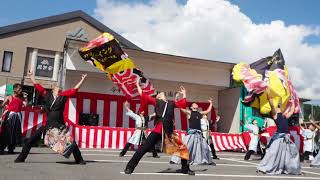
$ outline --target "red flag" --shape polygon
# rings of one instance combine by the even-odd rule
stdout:
[[[136,69],[127,69],[127,70],[117,73],[112,76],[112,80],[122,91],[126,96],[128,98],[135,98],[139,96],[139,94],[137,90],[136,83],[137,78],[140,77],[141,79],[140,87],[142,88],[143,92],[149,95],[153,95],[155,92],[155,91],[151,83],[148,79],[144,77],[142,72],[140,70]]]

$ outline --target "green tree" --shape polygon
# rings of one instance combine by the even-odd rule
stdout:
[[[316,105],[304,104],[304,119],[305,121],[309,121],[309,117],[312,112],[310,111],[314,110],[313,111],[314,120],[319,121],[320,121],[320,106],[318,105]]]

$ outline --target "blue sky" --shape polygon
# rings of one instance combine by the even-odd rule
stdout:
[[[230,0],[230,2],[239,6],[240,7],[240,11],[250,17],[253,22],[258,23],[269,23],[274,20],[283,20],[287,25],[297,24],[301,24],[315,26],[320,26],[320,11],[318,10],[320,6],[320,1],[316,0],[273,0]],[[31,1],[23,0],[25,1],[17,0],[2,0],[2,7],[8,7],[6,8],[1,8],[0,15],[0,26],[3,26],[15,23],[52,15],[75,10],[82,10],[93,16],[96,5],[96,0],[79,0],[75,1],[65,0],[35,0]],[[151,0],[117,0],[118,2],[133,3],[147,3]],[[312,44],[316,43],[320,43],[320,37],[307,37],[305,41]],[[183,4],[188,0],[177,0]]]
[[[305,0],[307,1],[299,0],[248,0],[229,0],[230,2],[239,6],[241,11],[252,19],[255,23],[268,23],[273,20],[282,20],[288,24],[320,25],[320,13],[319,9],[320,5],[320,1],[316,0]],[[75,1],[57,0],[53,1],[49,0],[35,0],[31,1],[11,0],[2,0],[2,7],[9,7],[7,8],[3,8],[0,12],[0,24],[1,26],[37,18],[80,9],[92,15],[97,2],[93,0],[79,0]],[[133,3],[141,2],[146,3],[150,0],[116,0],[120,2]],[[177,0],[181,3],[185,3],[188,0]]]

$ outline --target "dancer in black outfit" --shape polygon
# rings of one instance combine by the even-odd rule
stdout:
[[[182,108],[186,108],[186,91],[182,86],[179,93],[182,95],[182,99],[174,101],[168,101],[164,93],[162,92],[158,94],[156,98],[151,97],[143,93],[141,88],[139,84],[140,80],[137,80],[137,86],[140,96],[140,109],[144,109],[149,104],[155,105],[155,109],[156,117],[155,121],[156,124],[153,130],[147,138],[145,142],[135,153],[128,163],[124,171],[127,174],[131,174],[134,170],[145,153],[151,150],[157,142],[163,140],[163,149],[165,153],[171,155],[175,154],[181,158],[182,169],[177,171],[177,172],[190,175],[196,174],[190,170],[188,162],[189,157],[189,153],[187,147],[183,144],[181,140],[173,131],[174,126],[173,122],[174,114],[174,107]]]
[[[24,162],[28,155],[31,148],[35,143],[41,139],[42,134],[45,134],[48,129],[55,128],[60,128],[65,127],[63,112],[68,98],[75,95],[85,79],[87,75],[83,74],[79,82],[74,88],[64,91],[63,91],[57,86],[53,87],[52,91],[47,91],[39,84],[35,81],[33,73],[29,71],[29,75],[36,89],[45,100],[45,108],[47,115],[47,123],[45,127],[44,126],[40,127],[30,139],[26,143],[23,147],[22,151],[16,159],[15,162],[17,163]],[[81,164],[82,165],[86,164],[82,157],[81,153],[76,143],[73,151],[73,155],[77,164]]]

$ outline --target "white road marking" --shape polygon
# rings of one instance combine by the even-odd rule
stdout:
[[[100,151],[115,152],[119,152],[122,150],[112,149],[101,149],[85,148],[80,148],[81,151]],[[216,153],[219,155],[220,154],[230,155],[228,154],[239,154],[239,156],[244,156],[245,154],[246,153],[236,152],[229,152],[229,153],[224,151],[220,151]],[[127,152],[135,152],[131,150],[130,150]]]
[[[100,149],[80,149],[82,153],[83,152],[99,152],[114,153],[119,153],[122,151],[118,150],[114,150]],[[240,157],[244,157],[245,154],[233,154],[229,153],[231,154],[225,153],[217,153],[218,156],[229,156]],[[134,154],[135,151],[128,151],[127,154]],[[165,157],[172,157],[170,156],[162,156]]]
[[[301,172],[308,173],[320,176],[320,173],[317,173],[309,171],[304,170]],[[307,167],[311,169],[313,167]],[[304,166],[303,168],[305,168]]]
[[[252,165],[236,164],[230,164],[216,163],[217,166],[221,166],[232,167],[242,167],[255,168],[258,166],[256,165]],[[169,164],[169,162],[167,161],[141,161],[138,163],[155,164]],[[92,161],[99,162],[107,162],[122,163],[126,163],[129,161],[127,160],[94,160]],[[212,167],[216,167],[216,166],[208,165],[196,165],[194,166],[203,167],[207,166]],[[306,172],[311,174],[314,172]],[[310,167],[302,167],[305,168],[312,168]],[[320,175],[320,174],[316,173],[313,174],[319,175]]]
[[[125,160],[94,160],[92,161],[99,162],[107,162],[122,163],[128,163],[128,159],[127,161]],[[161,162],[157,161],[159,162],[149,161],[139,161],[139,163],[143,163],[156,164],[170,164],[167,162]]]
[[[235,162],[240,162],[241,163],[255,165],[257,166],[259,164],[255,163],[246,161],[238,159],[230,158],[219,158],[222,160],[227,160]]]
[[[248,164],[255,165],[256,168],[258,164],[259,163],[255,163],[242,160],[238,160],[233,158],[219,158],[221,159],[228,160],[230,161],[243,163]],[[320,175],[319,173],[316,173],[303,170],[302,172],[307,173],[318,175]],[[304,169],[315,169],[312,167],[300,166]]]
[[[225,160],[242,163],[242,164],[229,164],[216,163],[219,161],[213,161],[219,166],[229,166],[246,167],[257,167],[258,164],[257,163],[245,161],[240,159],[230,158],[220,158],[221,160]],[[117,157],[120,155],[110,154],[97,154],[85,153],[82,155],[87,156],[102,156],[113,157]],[[148,163],[155,164],[159,163],[160,164],[165,164],[165,163],[169,164],[169,160],[167,161],[160,161],[157,159],[158,161],[143,161],[143,163]],[[120,161],[114,160],[95,160],[93,161],[117,162],[126,162],[128,161],[124,161],[118,160]],[[302,166],[303,169],[315,169],[315,168],[307,166]],[[132,157],[132,155],[126,155],[123,157]],[[172,157],[170,156],[161,156],[162,158],[165,157]],[[242,165],[244,164],[250,164],[248,165]],[[314,173],[312,172],[306,172],[309,173]],[[320,174],[316,173],[318,175],[320,175]],[[150,158],[152,157],[151,155]],[[140,162],[142,162],[141,160]]]
[[[195,176],[212,177],[225,177],[242,178],[257,178],[274,179],[306,179],[310,180],[315,179],[320,179],[320,177],[312,177],[294,176],[270,176],[260,175],[262,176],[254,175],[239,175],[221,174],[197,174],[196,172]],[[178,173],[132,173],[132,175],[151,175],[168,176],[189,176],[189,175]],[[120,174],[125,174],[124,172],[120,172]]]
[[[119,157],[119,154],[115,154],[103,153],[104,154],[98,153],[99,154],[93,153],[84,153],[81,155],[90,156],[100,156]],[[131,157],[134,155],[132,154],[127,154],[123,156],[127,157]],[[168,156],[162,155],[161,158],[171,158],[171,156]],[[150,154],[148,155],[147,153],[146,157],[152,156],[151,157],[153,156]]]
[[[114,150],[100,149],[80,149],[81,152],[106,152],[115,153],[119,153],[122,151],[120,150]],[[130,152],[132,151],[128,151],[128,153]]]
[[[89,154],[85,153],[81,155],[88,156],[100,156],[115,157],[119,157],[119,155],[115,154]],[[132,157],[132,153],[131,155],[124,155],[124,157]]]
[[[251,166],[240,164],[217,164],[217,166],[222,166],[237,167],[254,167],[254,168],[257,166]],[[109,162],[122,163],[126,163],[129,161],[123,160],[94,160],[92,161],[101,162]],[[141,161],[138,163],[143,163],[158,164],[169,164],[169,162],[160,161],[154,162],[156,161]],[[200,165],[200,167],[211,166],[209,167],[214,167],[216,166],[208,165]]]
[[[102,153],[100,154],[90,153],[86,153],[82,155],[89,156],[101,156],[118,157],[118,155],[108,153],[118,153],[122,151],[118,150],[98,149],[81,149],[81,151],[86,152],[107,152],[106,154]],[[245,167],[255,167],[258,165],[257,163],[245,161],[241,159],[235,158],[226,158],[222,157],[219,159],[223,160],[227,160],[229,161],[238,162],[243,164],[247,164],[249,165],[231,164],[223,164],[215,163],[219,166],[226,166]],[[226,156],[241,157],[244,155],[240,154],[218,153],[218,156]],[[167,162],[161,162],[147,161],[139,161],[143,163],[158,164],[170,164]],[[115,162],[122,163],[126,162],[127,164],[127,161],[123,161],[119,160],[120,161],[112,160],[96,160],[94,161],[109,162]],[[128,151],[126,156],[124,157],[130,157],[133,155],[134,151]],[[307,171],[303,170],[304,173],[308,173],[318,175],[320,175],[320,173],[310,172],[312,171]],[[315,169],[312,167],[308,167],[302,166],[303,169]],[[162,158],[169,158],[172,156],[169,156],[163,155]],[[213,162],[218,162],[216,161],[215,161]]]

